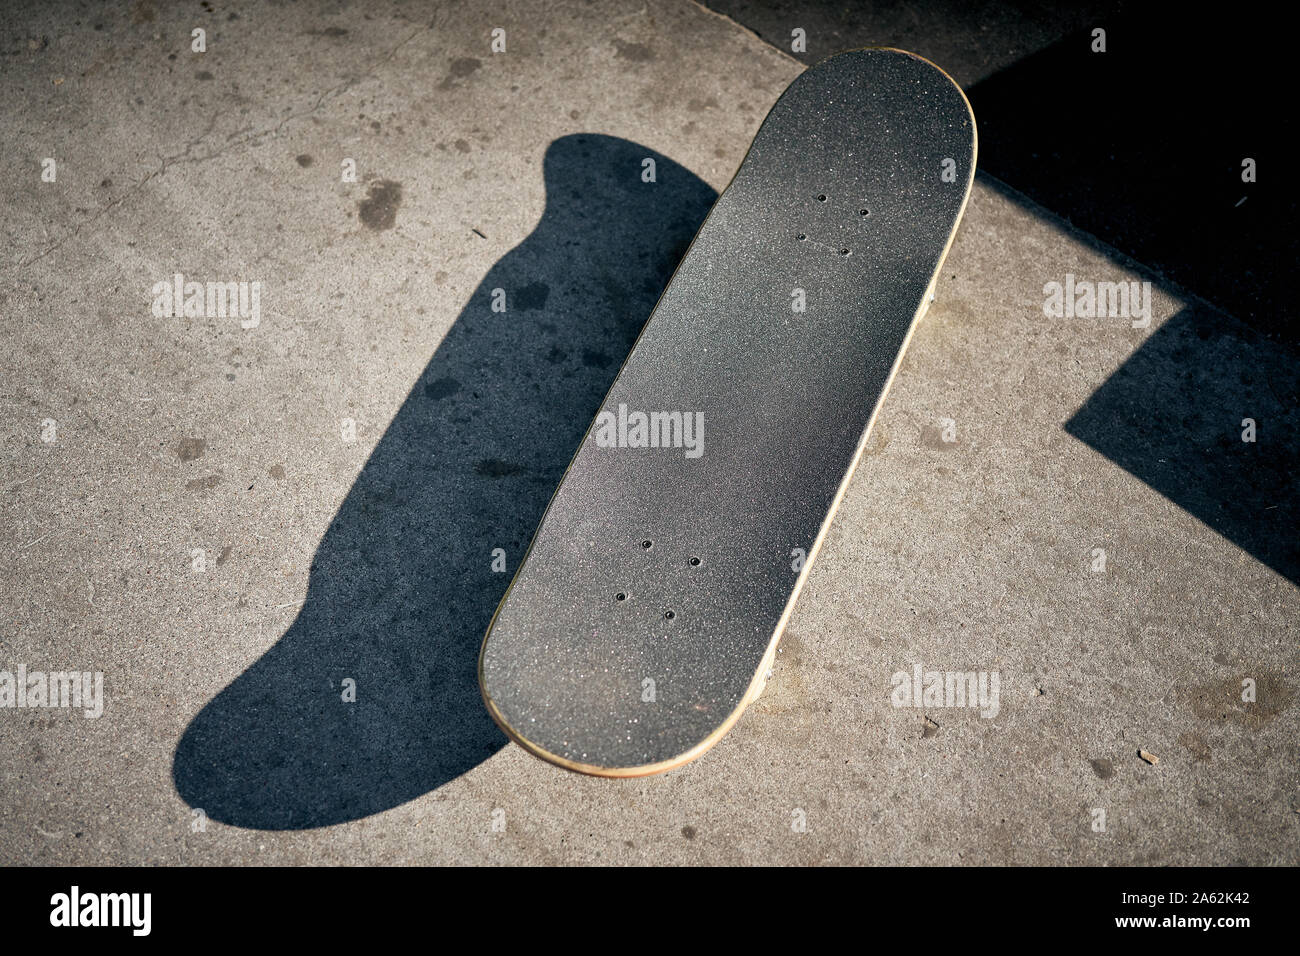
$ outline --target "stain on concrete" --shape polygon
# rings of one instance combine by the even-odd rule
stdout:
[[[286,471],[283,465],[279,464],[275,464],[269,470],[269,476],[276,480],[283,480],[286,475]]]
[[[1189,731],[1180,735],[1178,739],[1179,744],[1188,750],[1194,762],[1205,762],[1211,760],[1211,749],[1203,736]]]
[[[959,441],[947,442],[943,440],[943,430],[939,425],[924,427],[921,437],[922,444],[927,447],[946,452],[956,449],[959,445]]]
[[[300,167],[306,168],[311,166],[314,161],[312,156],[308,154],[300,154],[295,157],[295,160]]]
[[[185,462],[196,460],[202,456],[206,447],[206,439],[195,437],[182,438],[177,447],[177,456],[180,461]]]
[[[424,390],[425,396],[435,400],[439,400],[453,395],[461,390],[461,385],[456,379],[449,377],[445,377],[425,383]]]
[[[864,448],[864,457],[873,457],[880,454],[888,447],[890,440],[888,433],[883,427],[876,425],[870,432],[866,446]]]
[[[617,38],[613,41],[617,51],[617,58],[639,63],[649,62],[655,59],[656,54],[649,46],[638,43],[627,43]]]
[[[583,350],[582,363],[584,367],[603,369],[608,368],[612,360],[605,352],[591,350]]]
[[[204,491],[211,490],[217,486],[222,480],[221,475],[214,475],[193,479],[186,482],[186,489],[192,491]]]
[[[215,563],[219,566],[223,565],[229,558],[232,552],[232,546],[229,545],[224,547]]]
[[[440,89],[447,90],[453,88],[459,80],[467,78],[481,67],[481,63],[477,58],[468,57],[454,59],[450,65],[448,73],[439,85]]]
[[[1114,769],[1112,761],[1107,758],[1095,758],[1090,761],[1090,764],[1097,777],[1104,780],[1111,779],[1114,775]]]
[[[524,311],[539,310],[545,307],[550,291],[549,285],[544,282],[538,281],[520,287],[515,294],[514,303],[517,308]]]
[[[400,183],[390,180],[379,180],[369,184],[367,198],[358,203],[358,213],[361,223],[373,231],[383,231],[394,227],[396,214],[402,198],[402,187]]]
[[[472,150],[469,142],[463,139],[458,139],[453,144],[456,150],[462,153],[468,153]]]
[[[693,840],[696,838],[697,832],[693,826],[687,825],[682,828],[681,832],[683,837],[684,837],[688,840]]]
[[[1294,688],[1284,682],[1280,674],[1261,667],[1208,684],[1191,688],[1183,692],[1183,700],[1198,718],[1224,723],[1235,723],[1255,732],[1290,707],[1295,695]],[[1254,701],[1243,701],[1246,680],[1254,681]]]
[[[207,70],[203,70],[196,73],[196,79],[203,81],[210,81],[214,79],[214,74]]]

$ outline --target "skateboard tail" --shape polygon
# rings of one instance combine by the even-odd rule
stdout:
[[[775,660],[776,652],[800,593],[825,540],[830,525],[862,455],[889,388],[901,364],[903,354],[916,327],[934,297],[937,280],[968,201],[973,180],[977,148],[974,116],[964,95],[947,74],[920,56],[887,48],[849,52],[838,57],[866,54],[896,54],[927,65],[958,93],[969,127],[969,161],[964,164],[960,206],[946,228],[946,236],[915,305],[874,400],[864,400],[863,407],[870,406],[870,416],[862,428],[811,542],[808,553],[764,645],[757,668],[749,672],[748,683],[730,708],[654,759],[604,759],[597,753],[566,751],[531,728],[536,718],[501,689],[507,684],[499,679],[493,683],[485,665],[498,623],[533,561],[540,538],[561,498],[593,433],[594,421],[559,486],[528,549],[490,624],[479,658],[480,687],[488,713],[509,737],[534,755],[569,770],[607,777],[637,777],[668,771],[698,757],[721,739],[734,725],[748,705],[761,696]],[[606,401],[607,408],[615,398],[621,381],[638,360],[638,352],[689,261],[737,183],[763,161],[762,155],[755,159],[755,148],[765,141],[765,131],[777,115],[782,103],[820,64],[798,77],[773,107],[732,180],[700,228],[623,365]],[[545,707],[535,706],[532,714],[542,716],[553,707],[564,707],[565,694],[551,695],[543,690],[536,699],[545,699]],[[570,699],[581,691],[570,688],[566,696]],[[499,702],[493,695],[494,688],[504,699]]]

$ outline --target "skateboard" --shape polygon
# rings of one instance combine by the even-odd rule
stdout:
[[[579,447],[488,629],[479,657],[479,682],[488,711],[508,736],[532,753],[567,769],[603,776],[638,776],[670,770],[699,756],[722,737],[763,689],[782,633],[858,460],[913,329],[925,310],[970,192],[976,157],[975,120],[961,88],[927,59],[883,47],[836,54],[797,77],[769,112],[729,187],[718,198],[654,309]]]

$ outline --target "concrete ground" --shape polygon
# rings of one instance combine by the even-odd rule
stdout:
[[[512,572],[551,490],[684,245],[734,171],[767,109],[803,66],[730,20],[693,3],[170,5],[144,0],[116,11],[71,2],[4,16],[0,111],[7,240],[0,266],[0,398],[7,438],[0,455],[0,669],[102,671],[104,715],[0,708],[0,861],[8,864],[521,863],[1295,864],[1300,858],[1296,445],[1300,383],[1294,356],[986,176],[979,178],[938,287],[791,621],[766,692],[719,745],[687,768],[659,777],[617,782],[567,774],[510,746],[483,713],[473,681],[476,647],[510,575],[490,568],[498,547]],[[1077,280],[1153,282],[1151,322],[1044,316],[1044,285]],[[179,273],[192,280],[260,281],[260,319],[155,316],[153,287]],[[1000,678],[998,712],[892,705],[892,674],[983,670]],[[655,193],[639,182],[642,158],[657,158]],[[492,313],[492,289],[507,288],[515,311]],[[193,28],[206,29],[206,53],[191,52]],[[490,51],[492,29],[505,29],[506,53]]]

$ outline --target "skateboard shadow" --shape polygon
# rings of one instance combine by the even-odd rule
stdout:
[[[1195,303],[1168,319],[1099,387],[1065,425],[1065,430],[1143,481],[1280,575],[1300,585],[1300,370],[1292,358],[1249,327]],[[1243,441],[1244,419],[1254,421],[1255,441]]]
[[[354,820],[417,798],[479,764],[507,742],[483,709],[475,671],[481,639],[553,491],[639,331],[715,198],[712,188],[681,166],[635,142],[582,133],[554,140],[543,160],[547,207],[533,232],[492,267],[470,298],[384,434],[321,540],[312,564],[305,606],[279,642],[204,707],[184,732],[174,754],[173,779],[180,797],[215,821],[257,829],[304,829]],[[658,182],[641,182],[642,160],[655,159]],[[507,312],[491,311],[495,289],[505,290]],[[343,702],[343,681],[355,680],[356,702]],[[504,549],[504,571],[493,571],[494,549]]]

